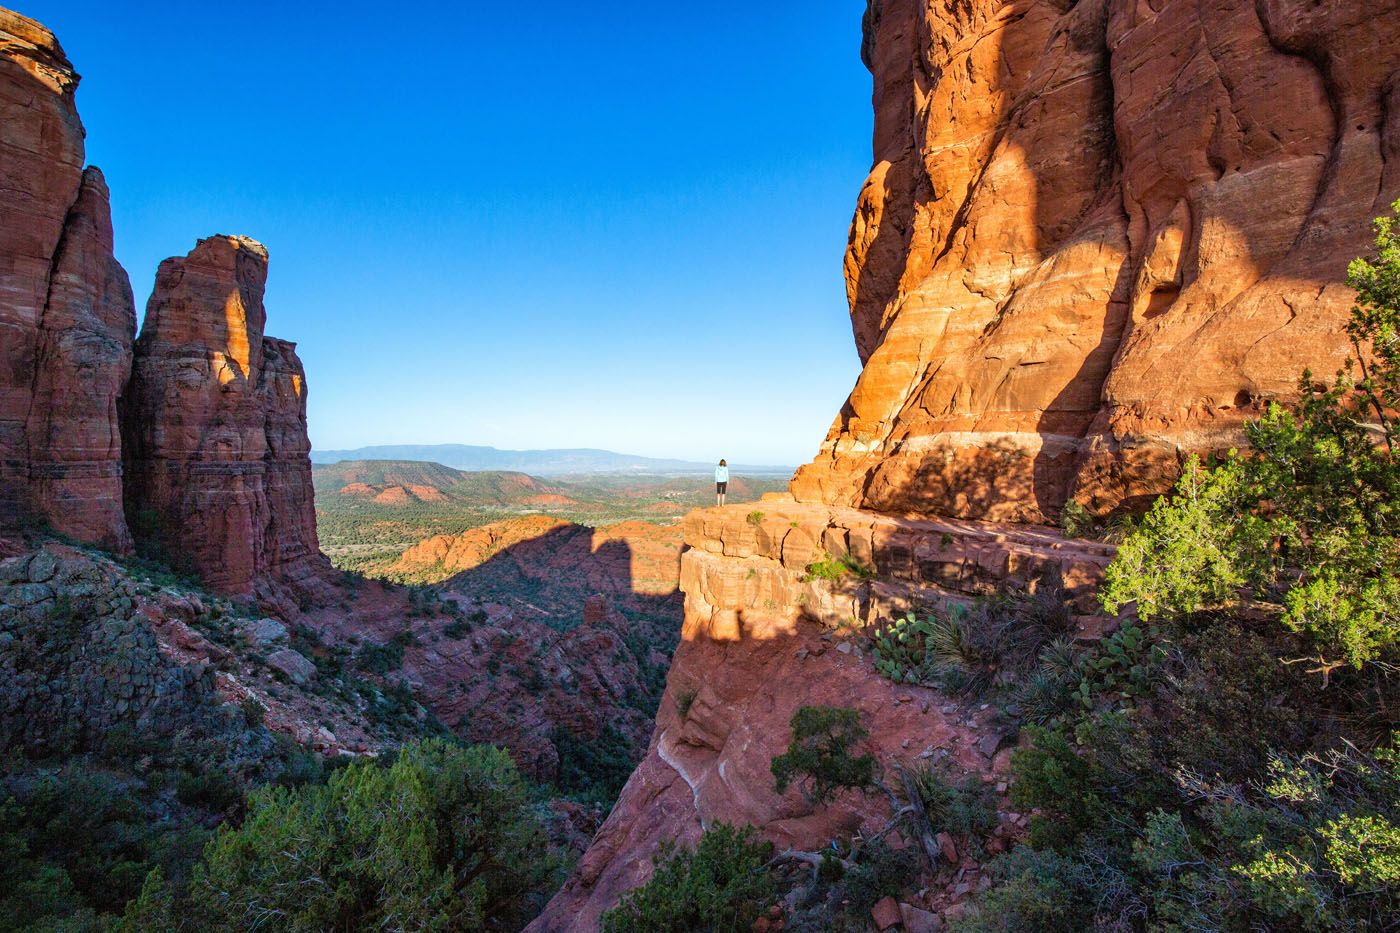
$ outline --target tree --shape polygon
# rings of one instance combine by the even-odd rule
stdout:
[[[875,784],[876,759],[872,754],[852,755],[853,748],[868,735],[855,709],[824,706],[803,706],[790,719],[792,740],[786,753],[771,760],[771,769],[779,793],[784,793],[794,780],[801,782],[804,791],[813,803],[823,803],[840,789],[867,789]]]
[[[1329,387],[1303,373],[1298,403],[1290,410],[1272,403],[1262,418],[1247,425],[1249,454],[1232,453],[1211,471],[1189,462],[1171,497],[1157,502],[1138,531],[1128,537],[1106,576],[1101,600],[1111,613],[1133,602],[1144,619],[1187,615],[1247,598],[1278,607],[1277,616],[1286,627],[1306,637],[1316,652],[1314,670],[1326,676],[1341,666],[1361,667],[1400,641],[1400,464],[1393,453],[1400,397],[1400,216],[1378,219],[1376,256],[1352,262],[1347,281],[1358,293],[1348,329],[1355,353]]]

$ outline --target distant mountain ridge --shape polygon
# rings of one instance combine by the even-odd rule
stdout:
[[[504,450],[486,446],[446,444],[442,445],[379,445],[346,450],[312,450],[311,459],[314,464],[331,464],[345,460],[358,461],[428,461],[464,471],[505,471],[529,473],[539,476],[608,473],[688,473],[707,472],[713,468],[714,463],[638,456],[597,449]],[[780,465],[731,464],[733,471],[760,474],[790,474],[795,467]]]
[[[384,505],[405,505],[411,501],[428,502],[464,501],[482,505],[503,506],[559,497],[564,489],[545,480],[515,471],[461,471],[435,462],[382,460],[352,461],[341,460],[331,464],[314,464],[313,469],[314,486],[319,500],[323,502],[335,496],[371,500]]]

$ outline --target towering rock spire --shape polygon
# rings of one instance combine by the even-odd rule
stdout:
[[[138,539],[154,544],[174,563],[199,574],[212,587],[231,594],[253,595],[261,584],[294,581],[314,575],[320,559],[316,539],[306,419],[306,378],[293,344],[265,336],[264,294],[268,257],[263,245],[244,237],[216,236],[201,240],[189,254],[162,262],[135,352],[132,376],[122,408],[127,513]]]
[[[0,531],[38,522],[70,537],[122,551],[131,545],[122,512],[117,400],[129,370],[136,317],[127,275],[115,259],[107,187],[97,168],[84,169],[84,132],[73,101],[78,79],[54,36],[42,25],[0,8],[0,177],[5,209],[0,218]]]

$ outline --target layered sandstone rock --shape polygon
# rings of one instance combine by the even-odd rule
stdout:
[[[1368,250],[1371,220],[1400,195],[1400,126],[1393,120],[1400,55],[1400,2],[1272,0],[1055,2],[1051,0],[870,0],[864,53],[875,79],[874,167],[860,195],[845,265],[854,331],[864,370],[814,463],[800,471],[791,488],[800,499],[879,509],[1026,521],[1052,520],[1069,496],[1102,511],[1162,491],[1185,453],[1238,444],[1240,423],[1269,400],[1290,397],[1304,368],[1331,374],[1349,350],[1342,330],[1353,296],[1340,284],[1348,259]]]
[[[122,413],[127,513],[138,536],[157,544],[169,559],[196,573],[221,593],[275,597],[281,585],[313,586],[324,567],[317,543],[306,422],[306,380],[292,343],[264,336],[264,295],[268,253],[259,243],[243,237],[218,236],[201,240],[189,255],[162,262],[139,339]]]
[[[692,844],[714,822],[755,826],[775,844],[810,851],[884,825],[890,813],[882,796],[845,795],[830,805],[814,806],[798,790],[777,794],[769,764],[789,743],[791,715],[804,704],[853,707],[870,731],[869,745],[887,773],[932,762],[963,772],[994,777],[1008,767],[1007,735],[994,725],[995,712],[924,688],[897,686],[877,675],[856,634],[871,622],[942,600],[963,600],[1018,579],[1027,585],[1050,570],[1072,591],[1088,591],[1112,555],[1110,546],[1073,541],[1047,528],[1012,529],[970,521],[901,519],[858,511],[772,500],[760,504],[693,512],[686,519],[680,583],[685,594],[685,622],[648,752],[574,874],[530,929],[537,931],[590,931],[621,894],[648,879],[659,844],[673,839]],[[834,581],[813,578],[806,568],[829,555],[851,557],[863,570]]]
[[[54,36],[37,23],[0,8],[0,185],[5,191],[5,213],[0,225],[0,533],[24,520],[41,522],[72,538],[122,551],[131,546],[121,507],[120,447],[115,404],[129,372],[136,317],[127,275],[115,259],[107,187],[97,168],[83,168],[84,132],[73,101],[78,80]]]

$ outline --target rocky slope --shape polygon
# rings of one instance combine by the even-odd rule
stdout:
[[[1343,328],[1352,295],[1339,283],[1348,261],[1369,247],[1370,221],[1400,195],[1395,73],[1400,64],[1400,4],[1278,0],[1029,2],[870,0],[863,53],[875,79],[874,167],[860,194],[845,264],[854,335],[865,368],[814,462],[800,471],[792,490],[804,501],[1021,521],[1052,521],[1070,496],[1101,512],[1163,490],[1183,454],[1237,444],[1241,422],[1272,399],[1288,398],[1305,366],[1330,375],[1348,350]]]
[[[5,189],[6,215],[0,226],[0,408],[0,536],[24,523],[40,522],[81,541],[124,551],[132,545],[122,512],[120,444],[115,405],[129,373],[136,315],[127,275],[114,258],[107,186],[99,170],[84,166],[84,131],[73,102],[78,78],[53,35],[41,25],[0,8],[0,94],[4,131],[0,136],[0,185]]]
[[[365,753],[403,739],[403,729],[380,714],[372,701],[340,688],[292,646],[293,633],[279,621],[251,615],[215,595],[120,564],[98,552],[52,543],[0,565],[0,749],[20,748],[37,760],[83,752],[114,754],[107,745],[130,732],[164,753],[179,745],[181,735],[216,736],[235,743],[234,757],[252,760],[267,751],[267,729],[328,755]],[[249,730],[247,721],[255,718],[258,728]]]
[[[267,272],[267,249],[249,238],[220,236],[201,240],[189,255],[165,260],[160,267],[135,352],[130,383],[123,398],[122,419],[126,509],[139,533],[183,568],[194,572],[220,592],[285,600],[282,589],[315,586],[328,567],[318,550],[306,419],[306,378],[293,344],[266,336],[263,297]]]
[[[930,762],[995,783],[1007,769],[1009,733],[997,725],[995,710],[921,687],[898,686],[878,676],[859,636],[868,625],[919,606],[970,598],[1008,584],[1028,585],[1049,570],[1061,576],[1071,595],[1086,593],[1111,557],[1112,547],[1068,540],[1047,528],[1014,529],[968,521],[903,519],[770,499],[759,513],[735,506],[692,513],[684,522],[687,550],[681,560],[686,616],[650,748],[574,875],[531,930],[590,930],[621,894],[647,879],[658,844],[674,838],[691,844],[715,822],[757,826],[779,846],[814,851],[862,831],[870,835],[890,817],[884,798],[849,795],[828,806],[815,805],[794,788],[779,795],[769,770],[772,759],[787,748],[791,715],[804,704],[856,708],[870,732],[869,745],[887,770]],[[829,554],[851,555],[866,572],[828,581],[806,570]],[[947,906],[957,885],[932,893],[919,909]],[[1014,834],[1018,817],[1003,800],[1002,819]]]

